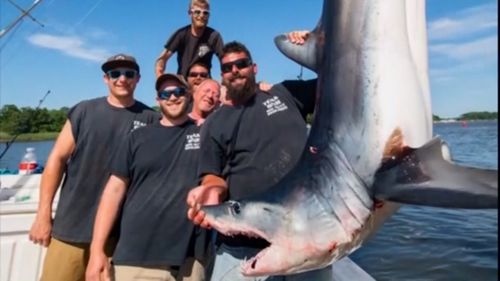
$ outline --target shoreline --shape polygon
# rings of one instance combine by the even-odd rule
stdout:
[[[44,141],[55,140],[59,134],[59,132],[45,132],[41,133],[36,133],[22,134],[17,137],[15,141],[16,142],[25,142],[40,141]],[[0,143],[6,143],[12,140],[13,136],[5,133],[0,133]]]
[[[42,141],[46,141],[55,140],[60,132],[42,132],[44,133],[39,133],[21,134],[16,138],[15,142],[27,142]],[[473,119],[469,120],[447,119],[443,119],[445,120],[433,121],[433,124],[452,123],[462,123],[463,121],[468,122],[498,122],[498,119]],[[0,133],[0,144],[4,144],[11,140],[13,136],[5,133]]]
[[[455,119],[452,118],[450,119],[436,120],[432,122],[435,123],[461,123],[465,121],[466,122],[498,122],[498,119],[463,119],[465,120]]]

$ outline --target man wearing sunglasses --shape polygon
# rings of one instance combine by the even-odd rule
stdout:
[[[29,237],[34,243],[48,247],[44,262],[41,280],[52,281],[83,280],[87,263],[94,219],[97,203],[105,183],[109,176],[109,163],[115,152],[115,147],[125,139],[134,130],[158,120],[159,114],[134,98],[134,92],[140,77],[140,69],[134,57],[123,54],[119,54],[109,58],[101,67],[104,73],[103,79],[108,89],[107,96],[80,102],[69,110],[66,121],[49,156],[41,180],[39,205],[37,215],[30,231]],[[56,214],[52,225],[52,202],[64,175],[64,180],[60,194]],[[114,245],[110,243],[107,248],[106,254],[111,256]]]
[[[155,67],[156,78],[165,72],[167,62],[172,55],[177,52],[177,58],[178,66],[177,73],[186,77],[188,73],[188,68],[196,61],[201,61],[207,66],[210,74],[212,57],[215,52],[220,59],[223,43],[223,39],[219,32],[212,28],[207,26],[210,14],[209,0],[191,0],[189,5],[188,12],[191,18],[191,24],[177,30],[167,41],[162,52],[156,62]]]
[[[201,82],[208,78],[210,78],[210,73],[209,68],[207,65],[200,61],[196,61],[189,67],[188,72],[186,76],[187,81],[190,86],[193,93],[197,90],[196,89]]]
[[[106,241],[114,223],[120,213],[120,237],[113,256],[114,280],[122,281],[133,280],[184,280],[188,281],[204,280],[204,269],[203,262],[209,239],[206,230],[194,226],[186,217],[187,208],[185,201],[188,191],[197,181],[196,171],[199,152],[199,128],[188,116],[188,104],[191,98],[188,84],[182,76],[173,74],[163,74],[156,81],[157,101],[162,116],[159,122],[132,132],[128,138],[124,139],[110,165],[111,175],[104,189],[98,209],[94,228],[89,265],[86,273],[87,281],[99,280],[101,273],[110,278],[109,263],[104,251]]]
[[[187,215],[194,223],[206,227],[210,227],[204,219],[204,212],[199,209],[200,205],[218,204],[225,200],[238,200],[265,192],[291,170],[299,160],[306,143],[306,130],[305,115],[314,111],[316,85],[317,79],[302,81],[285,81],[275,85],[267,92],[260,90],[256,83],[257,66],[253,61],[249,51],[244,45],[238,42],[231,42],[224,45],[221,61],[222,82],[227,88],[227,97],[231,102],[231,106],[223,106],[211,115],[204,123],[201,138],[200,160],[198,170],[202,183],[189,192],[187,202],[190,207]],[[242,261],[254,256],[269,245],[264,239],[250,238],[243,235],[227,236],[218,233],[216,241],[216,256],[211,280],[255,280],[242,277],[239,266]],[[332,280],[331,266],[327,268],[289,276],[276,276],[259,279],[269,281],[281,281]],[[292,38],[298,34],[292,33],[288,35],[290,42],[301,44]],[[308,34],[303,33],[304,41]]]

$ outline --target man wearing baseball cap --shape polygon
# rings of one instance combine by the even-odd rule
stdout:
[[[197,169],[199,149],[199,128],[188,116],[188,107],[191,97],[188,84],[182,76],[168,73],[160,75],[156,81],[157,101],[162,116],[160,122],[134,131],[124,140],[111,162],[110,169],[111,175],[104,189],[97,213],[94,227],[90,258],[86,274],[87,281],[98,280],[102,277],[120,281],[135,280],[204,280],[205,272],[203,265],[209,240],[207,231],[193,225],[186,217],[187,207],[185,200],[190,187],[197,182]],[[113,271],[105,253],[106,241],[119,214],[122,214],[120,220],[120,237],[112,258]]]
[[[41,180],[39,205],[37,215],[30,231],[29,237],[34,243],[48,247],[44,262],[41,280],[54,281],[83,280],[88,259],[93,225],[97,204],[110,172],[109,164],[117,146],[124,141],[131,132],[138,128],[158,121],[160,115],[149,107],[134,99],[134,92],[140,77],[140,69],[134,57],[124,54],[118,54],[109,58],[101,67],[104,73],[103,79],[109,91],[106,96],[83,101],[77,104],[69,110],[66,121],[49,156]],[[57,190],[64,177],[56,213],[52,224],[52,203]],[[111,242],[107,244],[107,255],[111,254],[114,246]],[[110,236],[112,242],[113,235]]]
[[[102,70],[106,73],[111,70],[119,67],[128,68],[136,71],[139,73],[140,69],[134,57],[124,54],[118,54],[108,58],[108,59],[101,67]]]

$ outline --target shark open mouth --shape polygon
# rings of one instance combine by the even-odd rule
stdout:
[[[234,229],[223,231],[219,230],[224,236],[232,238],[237,238],[239,241],[249,245],[257,245],[259,248],[264,248],[254,256],[248,259],[246,257],[243,261],[241,266],[243,273],[248,273],[257,270],[258,261],[267,254],[267,253],[271,248],[273,244],[266,236],[265,234],[259,231],[247,229],[248,230],[235,230]]]
[[[270,249],[270,247],[268,247],[262,250],[253,257],[252,257],[248,260],[245,259],[242,264],[242,266],[243,272],[247,272],[256,270],[258,260],[264,256]]]
[[[241,274],[248,277],[256,276],[275,275],[285,275],[295,271],[302,270],[304,266],[304,264],[308,262],[308,258],[298,260],[294,258],[294,251],[289,246],[273,243],[265,238],[264,236],[254,232],[243,232],[239,231],[237,232],[233,232],[234,234],[238,233],[239,237],[246,240],[263,242],[264,244],[260,251],[256,253],[253,257],[245,257],[240,266]],[[280,262],[280,257],[288,257],[283,259]]]

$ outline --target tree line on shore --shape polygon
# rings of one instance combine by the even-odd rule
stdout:
[[[442,121],[448,119],[454,119],[459,121],[470,120],[497,120],[497,112],[479,111],[481,112],[471,112],[465,113],[455,118],[441,118],[441,117],[437,115],[433,115],[433,121]]]
[[[60,131],[66,119],[69,108],[65,107],[50,110],[45,108],[41,108],[37,109],[29,107],[23,107],[19,108],[14,105],[4,105],[0,110],[0,131],[11,135],[31,133],[58,132]]]
[[[4,105],[0,110],[0,132],[11,135],[32,133],[59,132],[64,124],[69,108],[67,107],[63,107],[59,109],[52,109],[24,107],[19,108],[15,105]],[[462,114],[461,116],[453,119],[460,120],[486,120],[497,119],[497,112],[491,112],[484,111],[480,112],[470,112]],[[433,121],[440,121],[444,119],[436,115],[433,115]],[[309,116],[308,121],[311,121],[311,116]]]

